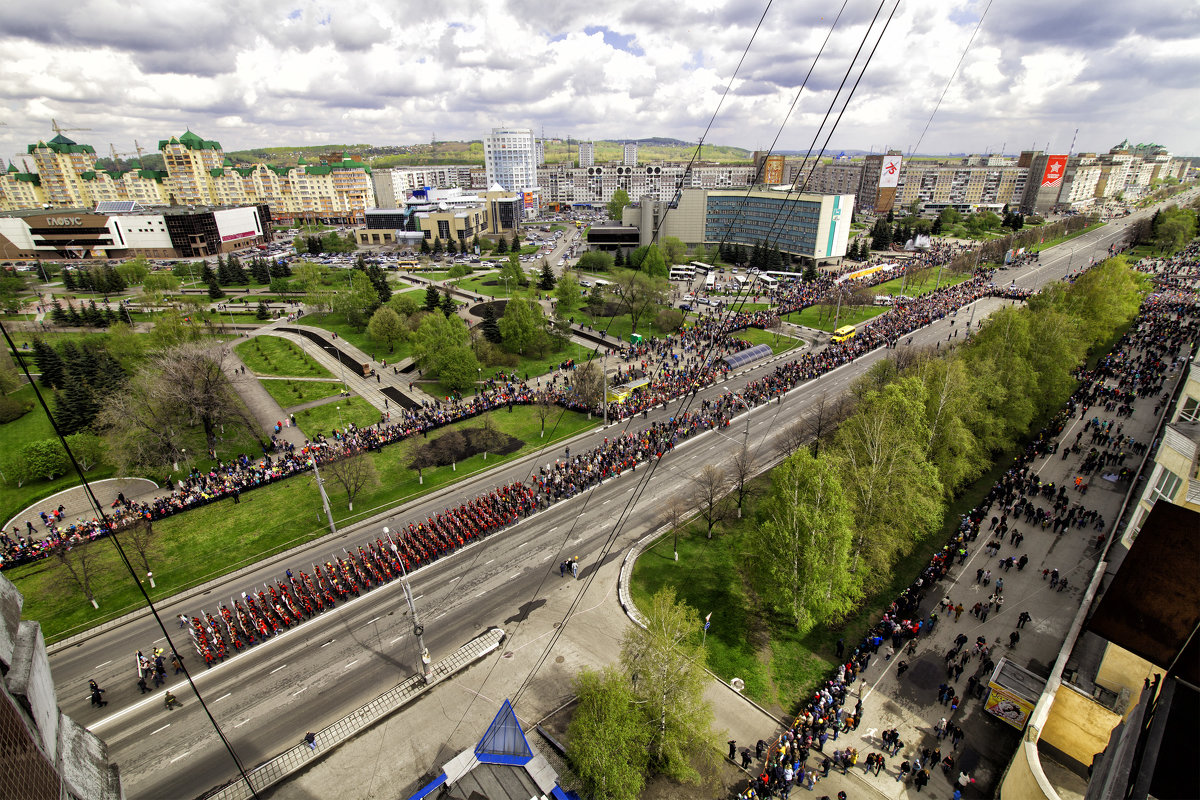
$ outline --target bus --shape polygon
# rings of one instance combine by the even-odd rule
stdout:
[[[779,280],[767,274],[762,274],[758,276],[759,284],[764,288],[769,290],[778,287],[779,283]]]
[[[675,266],[670,269],[669,278],[671,280],[692,281],[695,276],[695,272],[691,267],[683,266]]]
[[[846,341],[855,337],[856,331],[856,326],[852,325],[846,325],[836,329],[831,336],[831,341],[835,343],[841,343]]]
[[[715,268],[711,265],[704,262],[694,261],[688,265],[696,272],[703,274],[709,274],[715,272]]]
[[[705,288],[710,291],[715,289],[716,281],[716,272],[709,272],[705,279]]]

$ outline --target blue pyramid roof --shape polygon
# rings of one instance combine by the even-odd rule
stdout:
[[[532,759],[533,753],[516,716],[507,698],[499,711],[475,749],[475,756],[481,763],[490,763],[522,765]]]

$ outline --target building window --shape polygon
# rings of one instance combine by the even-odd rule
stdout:
[[[1186,397],[1180,411],[1179,420],[1193,422],[1200,419],[1200,414],[1198,414],[1198,407],[1200,407],[1200,399],[1193,397]]]
[[[1163,466],[1159,465],[1159,474],[1150,493],[1152,502],[1161,499],[1169,503],[1172,502],[1182,483],[1182,479]]]

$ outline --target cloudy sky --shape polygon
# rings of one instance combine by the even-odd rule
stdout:
[[[476,137],[495,125],[529,127],[550,137],[615,139],[666,136],[694,141],[702,135],[764,9],[767,0],[475,0],[360,0],[352,3],[315,0],[207,0],[195,4],[157,0],[43,0],[0,5],[0,159],[52,134],[51,118],[76,131],[67,134],[107,154],[110,141],[123,153],[189,128],[231,150],[260,146],[339,143],[403,144]],[[1159,0],[1150,14],[1124,0],[1003,0],[993,5],[926,134],[921,134],[988,0],[907,0],[896,13],[831,140],[832,148],[945,152],[1036,148],[1065,153],[1078,127],[1077,151],[1105,150],[1121,140],[1160,142],[1176,154],[1200,154],[1200,4],[1193,0]],[[839,10],[838,1],[776,0],[770,8],[708,135],[709,143],[766,149],[784,125],[776,149],[807,150],[848,69],[852,85],[895,0],[870,28],[879,0],[848,0],[824,54],[812,63]],[[787,112],[811,68],[811,76],[790,119]]]

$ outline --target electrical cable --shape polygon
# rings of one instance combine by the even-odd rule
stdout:
[[[164,623],[119,540],[117,530],[111,526],[107,515],[95,496],[90,484],[79,465],[73,452],[48,406],[42,393],[33,379],[27,364],[16,347],[6,327],[0,321],[0,331],[25,375],[74,469],[94,510],[108,532],[106,538],[110,540],[153,616],[169,647],[204,712],[235,765],[241,779],[255,798],[259,797],[239,757],[210,710],[192,676],[184,658],[175,647],[168,628]],[[95,546],[93,541],[83,546]]]

